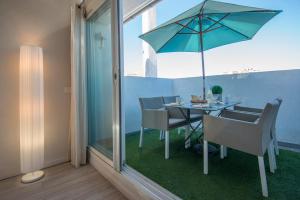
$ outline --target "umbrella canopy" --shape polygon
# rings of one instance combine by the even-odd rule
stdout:
[[[152,30],[140,36],[140,38],[147,42],[157,53],[180,52],[202,52],[203,91],[203,95],[205,99],[205,79],[204,56],[203,51],[228,44],[244,41],[252,39],[262,26],[282,11],[278,10],[271,10],[259,8],[238,5],[215,1],[207,0],[172,19]]]

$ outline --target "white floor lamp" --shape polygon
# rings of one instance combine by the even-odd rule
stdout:
[[[43,72],[43,53],[41,47],[31,46],[21,46],[20,51],[20,142],[21,172],[25,174],[22,178],[22,183],[30,183],[39,180],[44,176],[44,171],[38,171],[44,167],[44,95]]]

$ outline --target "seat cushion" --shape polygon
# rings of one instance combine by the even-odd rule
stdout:
[[[181,119],[171,118],[169,120],[169,128],[175,128],[183,126],[187,124],[188,124],[186,120],[185,119]]]

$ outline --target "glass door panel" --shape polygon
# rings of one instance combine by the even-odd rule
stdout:
[[[111,5],[109,0],[107,0],[94,15],[87,20],[87,91],[88,113],[88,125],[89,145],[112,160],[113,156],[113,91],[114,87],[113,80],[112,51],[112,28]]]

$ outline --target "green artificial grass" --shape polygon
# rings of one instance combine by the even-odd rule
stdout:
[[[129,134],[126,138],[126,158],[127,164],[170,191],[183,199],[188,200],[204,199],[205,200],[230,200],[275,199],[300,200],[300,154],[293,152],[284,150],[280,150],[280,155],[277,159],[278,168],[274,174],[270,174],[267,156],[265,156],[265,161],[269,194],[269,198],[262,197],[257,157],[237,151],[229,149],[227,158],[221,160],[219,154],[209,156],[209,175],[203,175],[203,156],[195,153],[193,149],[184,149],[184,134],[178,135],[176,129],[170,133],[170,160],[164,160],[164,142],[159,140],[159,131],[147,131],[144,135],[144,144],[142,149],[138,148],[139,133]],[[194,136],[193,143],[196,144],[196,136]]]

